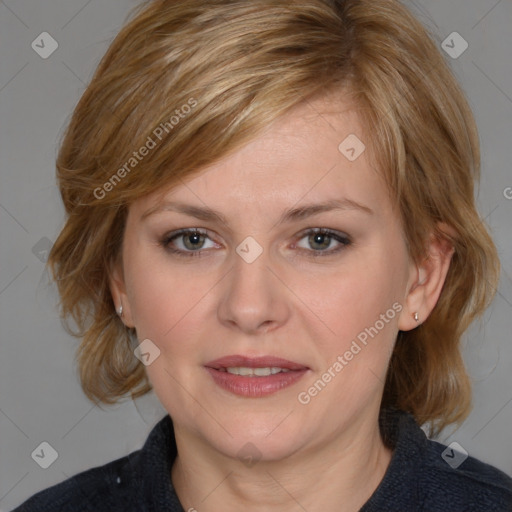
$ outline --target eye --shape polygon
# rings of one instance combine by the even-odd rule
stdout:
[[[297,246],[311,253],[312,257],[331,255],[338,252],[351,243],[350,239],[347,235],[324,228],[314,228],[302,233],[302,235]],[[307,248],[299,243],[303,240],[306,240]]]
[[[182,257],[200,257],[206,254],[207,250],[219,247],[209,236],[207,231],[196,228],[191,229],[183,229],[167,234],[161,239],[160,244],[167,251]],[[345,234],[324,228],[315,228],[302,232],[295,246],[303,251],[313,257],[332,255],[339,252],[351,243],[350,238]]]
[[[193,228],[195,229],[184,229],[168,234],[161,240],[160,244],[167,250],[173,253],[187,257],[192,256],[200,256],[202,250],[213,248],[216,246],[205,231]],[[212,245],[205,245],[208,239]]]

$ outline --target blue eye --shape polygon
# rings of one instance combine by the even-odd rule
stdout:
[[[168,234],[161,239],[160,243],[167,251],[182,257],[198,257],[205,256],[208,251],[205,250],[217,247],[205,230],[195,228],[193,229],[184,229]],[[295,245],[304,252],[313,257],[334,255],[340,251],[351,243],[350,238],[345,234],[322,228],[314,228],[306,231],[301,234],[299,241],[306,240],[308,247],[300,246],[299,242]]]

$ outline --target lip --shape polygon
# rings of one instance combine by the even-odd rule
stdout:
[[[305,373],[309,371],[309,367],[281,358],[271,356],[253,357],[255,358],[237,355],[232,355],[217,359],[206,364],[205,367],[212,377],[215,383],[224,390],[239,396],[255,398],[263,397],[273,394],[294,384],[303,377]],[[224,370],[229,367],[246,367],[251,368],[280,367],[290,371],[275,374],[267,376],[243,376],[231,374]]]
[[[205,364],[206,368],[212,368],[218,370],[223,368],[234,367],[262,368],[267,367],[278,367],[296,371],[307,369],[309,368],[305,366],[282,358],[271,356],[250,357],[238,355],[230,355],[215,360]]]

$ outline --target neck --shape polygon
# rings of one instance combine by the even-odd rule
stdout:
[[[186,431],[176,428],[176,440],[179,454],[172,468],[172,481],[177,494],[185,510],[201,512],[226,511],[295,511],[301,508],[310,512],[333,510],[344,512],[356,512],[361,508],[378,486],[383,477],[391,459],[391,452],[382,442],[377,421],[356,424],[342,434],[336,433],[321,443],[315,443],[301,449],[285,459],[276,461],[260,461],[248,468],[240,461],[221,454],[204,441]]]

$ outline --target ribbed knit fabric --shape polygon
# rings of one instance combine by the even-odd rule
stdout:
[[[441,456],[446,446],[428,439],[410,414],[396,411],[387,413],[381,417],[381,427],[385,440],[394,450],[390,464],[382,481],[360,512],[512,512],[512,479],[496,468],[469,457],[455,470]],[[152,430],[142,448],[122,458],[78,474],[54,486],[37,493],[12,512],[184,512],[171,483],[171,468],[176,455],[176,446],[171,418],[167,414]]]

